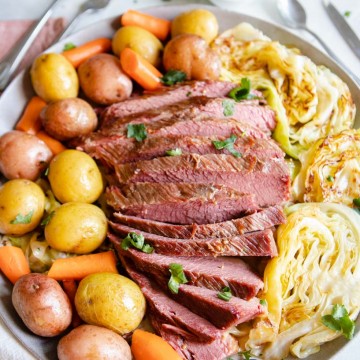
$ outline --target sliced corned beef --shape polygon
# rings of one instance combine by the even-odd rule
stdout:
[[[283,223],[286,221],[282,208],[279,206],[274,206],[257,211],[252,214],[225,222],[199,225],[195,224],[187,225],[177,225],[161,222],[144,219],[137,217],[124,215],[120,213],[114,213],[115,221],[141,231],[170,238],[187,239],[196,239],[223,238],[240,235],[249,232],[264,230]]]
[[[152,281],[143,274],[135,270],[135,269],[129,260],[121,259],[122,263],[130,277],[138,284],[147,301],[151,314],[156,317],[157,321],[161,323],[165,323],[175,327],[178,327],[185,331],[188,338],[194,338],[200,342],[210,342],[221,336],[221,332],[212,324],[203,318],[190,311],[190,310],[169,297]]]
[[[163,137],[150,137],[141,142],[133,141],[133,139],[123,139],[120,144],[116,141],[104,142],[95,149],[96,153],[92,155],[112,167],[116,165],[144,160],[149,160],[158,157],[167,156],[167,151],[174,149],[180,149],[183,154],[198,154],[202,155],[209,154],[231,154],[227,149],[217,150],[213,144],[213,141],[222,141],[227,139],[223,137],[198,137],[185,135],[171,136]],[[238,137],[233,148],[244,156],[253,155],[263,160],[271,158],[284,158],[284,153],[272,139],[258,139],[246,135]]]
[[[221,338],[218,338],[211,343],[205,346],[201,342],[189,340],[183,337],[180,332],[178,332],[171,327],[168,327],[164,324],[159,323],[156,317],[151,316],[150,319],[153,326],[162,337],[165,340],[176,350],[183,359],[188,360],[221,360],[238,352],[238,343],[236,339],[227,333],[222,334]]]
[[[191,154],[185,155],[164,157],[115,166],[116,174],[120,183],[142,182],[169,183],[176,183],[181,182],[224,185],[243,193],[250,193],[254,194],[256,203],[261,207],[265,207],[283,203],[283,202],[289,199],[290,185],[289,169],[284,160],[275,158],[262,161],[254,156],[249,156],[238,158],[232,155],[218,154],[209,154],[205,155]]]
[[[233,295],[248,300],[255,296],[263,286],[262,280],[251,269],[248,265],[239,258],[220,257],[216,258],[210,257],[191,257],[167,256],[155,253],[147,254],[133,249],[123,250],[119,244],[115,246],[120,256],[128,257],[133,261],[137,269],[144,272],[152,275],[154,279],[170,278],[169,267],[170,263],[176,263],[182,265],[184,273],[189,281],[189,285],[201,286],[212,290],[219,291],[226,286],[230,287]]]
[[[267,256],[273,257],[278,255],[275,241],[273,235],[273,231],[270,229],[259,231],[223,238],[195,239],[176,239],[143,232],[139,230],[121,224],[110,222],[111,227],[124,238],[128,233],[133,232],[143,235],[147,243],[155,249],[156,253],[165,255],[194,256]],[[110,239],[115,243],[122,241],[117,237],[109,234]]]
[[[219,222],[238,217],[242,214],[254,212],[258,207],[254,202],[254,196],[251,194],[243,194],[232,189],[223,186],[204,184],[192,184],[188,183],[176,184],[169,183],[165,184],[157,183],[132,183],[120,187],[110,186],[106,192],[106,197],[108,204],[116,210],[128,215],[134,215],[149,219],[180,224],[190,224],[194,223],[201,224]]]
[[[216,97],[222,97],[227,95],[231,90],[238,85],[234,83],[218,81],[191,81],[193,82],[184,83],[170,87],[165,87],[159,90],[146,93],[142,96],[129,98],[130,99],[109,106],[102,114],[102,120],[103,126],[108,126],[116,119],[127,116],[131,114],[137,113],[156,108],[172,104],[189,99],[189,97],[197,96]]]

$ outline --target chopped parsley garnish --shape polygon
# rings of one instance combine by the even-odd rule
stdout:
[[[341,331],[345,338],[349,340],[353,338],[355,329],[355,321],[351,320],[347,311],[344,305],[335,304],[333,307],[331,314],[326,315],[321,318],[322,323],[327,327],[335,331]]]
[[[169,156],[177,156],[182,155],[182,149],[178,148],[174,148],[176,149],[167,150],[166,153]]]
[[[169,85],[168,86],[176,84],[176,83],[185,81],[186,77],[186,73],[182,71],[176,70],[169,70],[167,73],[160,78],[161,82],[165,85]]]
[[[351,11],[345,11],[344,14],[345,17],[349,17],[351,15]]]
[[[223,141],[213,141],[213,146],[214,144],[215,148],[219,150],[226,149],[234,156],[238,158],[242,156],[242,154],[234,149],[234,145],[236,141],[237,137],[235,135],[231,135],[231,136]]]
[[[360,208],[360,198],[354,198],[353,201],[354,206],[357,206],[355,207]]]
[[[76,45],[72,43],[66,43],[63,48],[63,51],[66,51],[76,48]]]
[[[133,232],[131,232],[121,241],[121,246],[123,250],[127,250],[130,248],[128,247],[133,247],[145,253],[151,253],[154,251],[153,247],[148,244],[145,243],[144,236],[140,234],[137,234]]]
[[[235,109],[235,105],[234,101],[225,99],[225,100],[222,101],[223,113],[224,116],[230,116],[234,114]]]
[[[229,301],[231,299],[232,295],[231,291],[229,287],[224,287],[217,295],[218,298],[225,301]]]
[[[334,182],[334,177],[330,175],[325,179],[329,182]]]
[[[169,270],[171,274],[171,276],[168,283],[168,286],[170,290],[173,294],[177,294],[179,289],[179,286],[188,282],[188,281],[183,271],[183,268],[181,264],[174,263],[170,263]]]
[[[28,214],[24,215],[23,215],[20,213],[16,215],[15,219],[11,220],[10,223],[11,224],[27,224],[31,223],[32,215],[33,217],[34,210],[31,210]]]
[[[264,299],[260,299],[260,304],[263,306],[267,306],[267,301]]]
[[[41,226],[46,226],[50,221],[55,214],[55,211],[53,211],[49,213],[41,222]]]
[[[235,88],[229,92],[228,96],[238,102],[245,100],[254,99],[258,99],[259,97],[253,94],[251,94],[251,83],[249,79],[247,78],[242,78],[241,80],[241,84],[240,86]]]
[[[193,94],[192,93],[190,90],[189,92],[187,92],[186,96],[189,97]]]
[[[239,359],[250,360],[251,360],[251,356],[252,358],[253,354],[251,354],[250,350],[246,350],[248,351],[244,351],[238,352],[237,357],[238,355],[237,360],[239,356],[241,358]],[[233,357],[228,357],[227,360],[233,360]],[[234,356],[236,356],[235,354]]]
[[[127,137],[130,138],[134,138],[139,142],[140,142],[147,138],[147,133],[146,128],[144,124],[128,124],[127,127]]]

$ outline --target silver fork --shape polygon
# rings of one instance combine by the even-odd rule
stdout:
[[[25,54],[45,24],[52,14],[56,4],[60,0],[55,0],[34,25],[32,29],[13,49],[0,63],[0,91],[5,89],[5,88],[12,78]],[[106,7],[110,2],[110,0],[88,0],[82,4],[77,14],[74,18],[68,25],[58,39],[59,40],[69,35],[74,26],[81,15],[87,12],[93,11],[97,11]]]

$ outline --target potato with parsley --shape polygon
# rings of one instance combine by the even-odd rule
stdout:
[[[101,173],[95,161],[86,153],[76,150],[69,149],[60,153],[51,160],[49,167],[48,178],[53,192],[55,196],[61,203],[72,202],[77,202],[92,203],[98,199],[102,192],[104,187]]]
[[[35,229],[39,224],[43,215],[45,206],[45,195],[41,188],[35,183],[29,180],[21,179],[16,179],[6,182],[0,189],[0,234],[23,235]]]
[[[91,252],[98,248],[105,239],[107,232],[107,220],[103,211],[98,207],[92,204],[73,202],[69,202],[55,209],[49,216],[49,221],[45,227],[45,239],[50,246],[56,250],[66,252],[78,254],[86,254]]]
[[[68,98],[77,97],[79,88],[79,80],[75,69],[71,63],[66,58],[60,54],[54,53],[49,53],[45,54],[42,54],[35,59],[30,71],[31,81],[36,94],[47,102]]]

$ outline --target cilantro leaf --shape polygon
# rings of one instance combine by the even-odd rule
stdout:
[[[23,215],[20,213],[16,215],[15,219],[11,220],[10,223],[11,224],[27,224],[31,223],[32,215],[33,217],[34,210],[31,210],[28,214],[24,215]]]
[[[337,304],[333,306],[332,313],[324,316],[322,316],[321,320],[324,325],[332,330],[337,331],[341,331],[345,338],[349,340],[353,338],[355,329],[355,321],[351,320],[347,311],[344,305]]]
[[[182,155],[182,149],[178,148],[174,148],[176,149],[171,149],[166,151],[166,154],[169,156],[177,156]]]
[[[231,136],[223,141],[213,141],[213,144],[217,150],[227,149],[232,155],[238,158],[242,156],[242,154],[238,152],[234,149],[234,145],[236,141],[237,137],[235,135],[231,135]]]
[[[235,105],[234,101],[226,99],[222,101],[223,113],[224,116],[230,116],[234,114],[235,110]]]
[[[134,138],[139,142],[140,142],[147,138],[147,133],[146,128],[144,124],[128,124],[127,127],[127,137],[130,138]]]
[[[42,220],[40,225],[42,226],[46,226],[50,221],[55,214],[55,211],[50,212],[43,220]]]
[[[133,232],[131,232],[121,241],[121,246],[123,250],[127,250],[130,248],[128,247],[133,247],[143,252],[148,253],[152,253],[154,249],[153,248],[153,247],[148,244],[145,243],[144,236],[140,234],[137,234]]]
[[[66,43],[63,48],[63,51],[66,51],[76,48],[76,47],[77,46],[72,43]]]
[[[185,72],[177,70],[169,70],[167,73],[160,78],[161,82],[165,85],[169,85],[167,86],[173,85],[179,82],[183,82],[186,78],[187,76]]]
[[[230,300],[232,296],[231,289],[229,287],[225,287],[221,289],[221,290],[217,295],[218,298],[225,301],[229,301]]]
[[[172,262],[169,266],[169,270],[171,274],[171,276],[168,283],[168,286],[170,290],[173,294],[177,294],[179,289],[180,284],[183,284],[188,282],[188,281],[183,271],[183,268],[181,264],[173,263]]]
[[[228,96],[238,102],[242,101],[240,100],[258,99],[259,97],[253,94],[251,94],[251,84],[249,79],[247,78],[242,78],[241,80],[241,84],[240,86],[233,89],[229,92]]]

